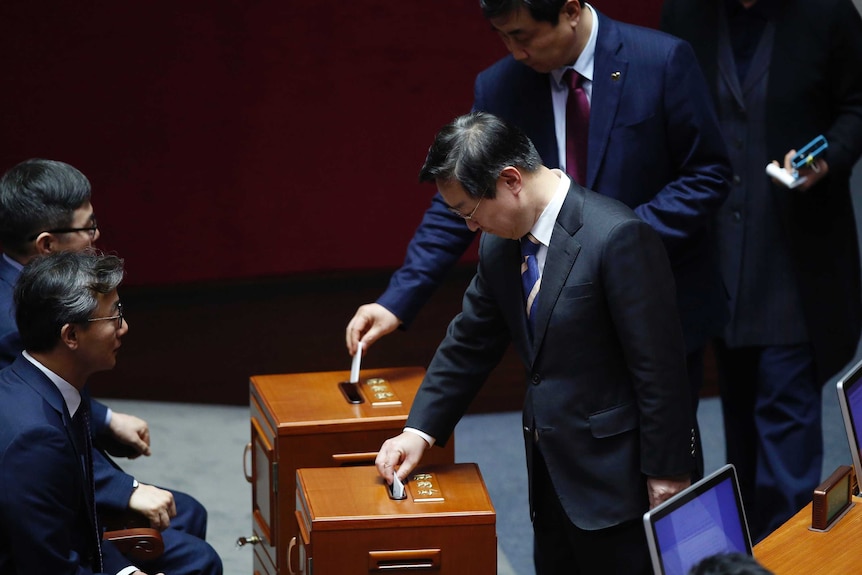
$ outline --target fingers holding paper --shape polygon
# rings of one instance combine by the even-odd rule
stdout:
[[[376,458],[375,463],[379,474],[390,485],[393,481],[393,474],[397,473],[400,480],[405,480],[420,461],[424,452],[429,446],[425,439],[415,433],[404,431],[399,435],[385,441],[381,447]]]
[[[358,344],[361,341],[366,349],[379,339],[397,329],[401,322],[397,316],[377,302],[360,306],[346,328],[346,343],[348,351],[353,356],[356,352]]]

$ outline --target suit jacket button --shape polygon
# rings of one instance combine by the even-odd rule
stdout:
[[[541,376],[538,374],[534,374],[531,379],[532,384],[534,385],[538,385],[541,381]]]

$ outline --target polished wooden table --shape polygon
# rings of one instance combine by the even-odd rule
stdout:
[[[811,502],[779,528],[754,547],[754,555],[759,562],[776,575],[797,574],[813,575],[818,574],[827,574],[831,575],[858,572],[862,563],[862,547],[859,542],[862,537],[862,498],[853,497],[855,505],[827,532],[810,531],[812,506]]]

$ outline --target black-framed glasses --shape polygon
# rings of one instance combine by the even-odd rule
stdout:
[[[104,317],[92,318],[87,319],[87,323],[92,322],[106,320],[116,320],[117,324],[116,328],[121,330],[124,318],[123,307],[122,302],[117,302],[117,315]]]
[[[450,213],[454,215],[467,221],[472,221],[476,212],[478,208],[485,196],[481,195],[476,205],[473,209],[469,214],[464,214],[458,210],[452,207],[446,206]]]
[[[86,227],[55,228],[38,232],[29,237],[27,241],[33,241],[42,233],[53,233],[55,234],[66,233],[87,232],[91,239],[95,239],[95,236],[98,229],[98,225],[95,218],[93,216],[91,225]]]

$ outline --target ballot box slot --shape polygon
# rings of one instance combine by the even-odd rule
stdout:
[[[442,550],[438,549],[401,550],[381,551],[368,551],[368,572],[388,572],[402,570],[420,571],[440,570]]]

